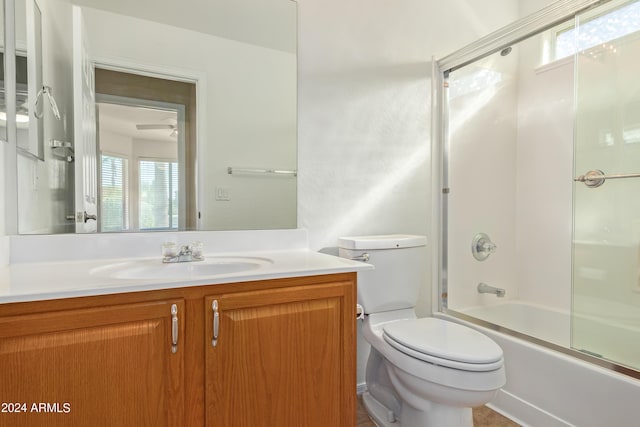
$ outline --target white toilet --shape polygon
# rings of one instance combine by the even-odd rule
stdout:
[[[367,391],[363,395],[363,403],[370,415],[380,427],[473,427],[471,408],[489,402],[506,382],[502,349],[488,337],[473,329],[437,318],[417,318],[414,309],[420,288],[426,276],[425,267],[427,262],[426,237],[407,235],[345,237],[339,239],[340,257],[366,260],[376,268],[358,273],[358,299],[364,310],[363,336],[372,347],[366,366]]]

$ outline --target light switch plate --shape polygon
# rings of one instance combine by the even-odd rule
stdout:
[[[215,200],[218,201],[230,201],[230,192],[228,187],[217,187],[219,186],[215,187]]]

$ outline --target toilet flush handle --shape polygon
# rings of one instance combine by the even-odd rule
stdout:
[[[365,252],[361,254],[361,255],[349,258],[352,260],[358,261],[367,262],[369,261],[370,257],[369,253]]]

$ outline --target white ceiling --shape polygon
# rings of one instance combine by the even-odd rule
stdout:
[[[177,137],[170,137],[171,129],[151,130],[137,130],[136,124],[164,124],[168,125],[177,123],[177,112],[152,109],[104,103],[98,103],[99,117],[99,130],[113,133],[140,140],[149,140],[158,142],[177,143]]]
[[[297,3],[292,0],[129,0],[70,0],[72,3],[162,23],[239,41],[288,52],[296,52],[296,37]]]

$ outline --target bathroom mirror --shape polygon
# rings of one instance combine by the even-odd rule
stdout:
[[[41,67],[41,81],[34,80],[42,116],[42,156],[17,156],[17,178],[7,177],[7,183],[16,182],[15,195],[15,226],[7,226],[21,234],[87,232],[272,229],[296,227],[297,113],[296,3],[289,0],[258,0],[201,2],[194,0],[153,2],[114,0],[7,0],[32,3],[41,23],[41,64],[28,59],[29,67]],[[25,30],[35,41],[39,34],[33,25]],[[130,76],[126,82],[116,76]]]

